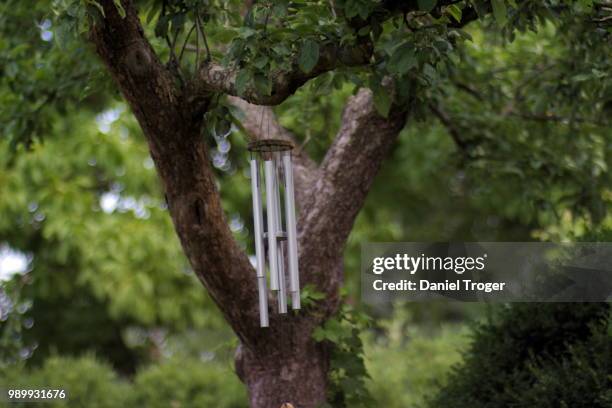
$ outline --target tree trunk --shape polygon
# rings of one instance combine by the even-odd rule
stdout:
[[[253,351],[242,346],[236,351],[236,369],[238,374],[247,387],[249,396],[249,403],[252,408],[279,408],[289,402],[294,408],[316,408],[326,401],[327,379],[329,363],[329,352],[322,343],[317,343],[307,334],[305,339],[299,339],[294,336],[281,337],[274,343],[260,351]],[[293,339],[296,343],[291,345]]]

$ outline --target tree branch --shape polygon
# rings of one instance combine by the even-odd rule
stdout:
[[[449,115],[445,112],[443,108],[434,103],[430,103],[429,107],[433,114],[439,119],[442,124],[446,129],[458,148],[464,152],[468,147],[467,143],[463,140],[460,129],[455,125]]]
[[[133,3],[128,0],[122,1],[127,14],[125,18],[121,18],[112,0],[100,0],[105,12],[105,19],[92,24],[90,36],[97,50],[132,109],[145,135],[168,201],[170,214],[184,250],[196,274],[206,287],[209,293],[244,344],[251,345],[255,342],[260,331],[257,307],[257,290],[255,286],[255,273],[246,255],[235,241],[226,221],[204,140],[200,135],[202,115],[194,111],[194,104],[184,99],[174,81],[172,75],[162,64],[145,38]]]
[[[270,95],[264,95],[253,86],[247,87],[243,94],[239,95],[236,86],[236,77],[240,69],[236,67],[226,67],[217,63],[211,62],[202,66],[195,80],[189,85],[190,93],[194,95],[207,95],[214,92],[220,92],[226,94],[240,97],[251,103],[262,105],[277,105],[281,103],[309,80],[341,66],[357,66],[367,64],[372,54],[372,48],[370,42],[350,47],[341,47],[334,44],[329,44],[321,47],[319,60],[314,68],[308,73],[304,73],[298,66],[296,57],[292,64],[292,68],[289,72],[280,70],[269,74],[272,81],[272,89]]]
[[[356,95],[350,98],[343,113],[342,124],[334,142],[328,151],[320,167],[320,174],[299,218],[300,265],[305,265],[304,278],[305,283],[312,283],[328,294],[327,306],[333,310],[338,299],[338,290],[342,282],[342,253],[355,219],[365,200],[366,196],[379,169],[391,146],[404,126],[408,106],[393,106],[388,118],[380,117],[374,106],[372,92],[362,88]],[[317,259],[316,267],[308,268],[311,259]]]

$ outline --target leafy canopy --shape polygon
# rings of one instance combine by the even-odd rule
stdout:
[[[379,113],[386,115],[394,102],[403,103],[415,97],[422,101],[447,78],[459,61],[457,50],[470,36],[462,27],[470,21],[480,19],[511,37],[518,31],[534,30],[543,20],[567,22],[574,20],[569,29],[587,29],[595,33],[607,20],[605,2],[590,0],[548,0],[544,1],[486,0],[443,1],[345,0],[336,1],[286,0],[248,2],[233,0],[137,0],[146,35],[158,53],[184,87],[193,79],[198,69],[213,60],[237,71],[235,87],[240,95],[250,86],[263,95],[271,95],[274,79],[284,72],[302,71],[306,75],[317,76],[320,72],[335,68],[334,75],[319,78],[322,87],[351,83],[372,88]],[[51,5],[40,3],[26,7],[18,0],[4,2],[0,19],[2,72],[0,100],[5,107],[0,118],[5,125],[3,133],[15,146],[44,136],[55,114],[74,104],[84,107],[99,108],[109,95],[108,79],[102,66],[93,56],[86,37],[89,25],[104,18],[102,6],[95,0],[55,0]],[[218,109],[208,122],[219,122],[223,129],[233,119],[228,109]],[[384,77],[394,78],[396,93],[390,93],[381,84]],[[321,61],[334,60],[333,66],[320,67]],[[114,2],[120,13],[125,13],[122,3],[118,0]]]

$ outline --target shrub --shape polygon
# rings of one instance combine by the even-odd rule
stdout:
[[[5,367],[0,374],[0,384],[7,388],[34,389],[65,389],[68,397],[65,401],[58,400],[43,404],[47,407],[76,407],[99,408],[113,408],[125,406],[124,401],[127,385],[119,379],[110,366],[97,360],[90,355],[78,358],[49,357],[41,367],[33,370],[26,370],[22,365]],[[34,402],[20,405],[25,407],[29,406],[36,407],[41,404]]]
[[[227,408],[243,408],[247,406],[246,389],[233,372],[229,368],[213,362],[201,362],[184,359],[176,359],[158,365],[152,366],[138,373],[134,382],[134,390],[130,400],[130,406],[154,408],[177,408],[204,407]]]
[[[609,312],[609,304],[518,304],[500,311],[489,321],[479,326],[475,331],[471,346],[464,354],[464,362],[454,368],[447,384],[430,402],[430,407],[441,408],[461,407],[480,408],[525,407],[609,407],[612,372],[612,361],[610,349],[610,335],[607,331]]]
[[[40,368],[26,369],[23,364],[10,366],[0,369],[0,387],[25,389],[56,388],[67,390],[68,398],[64,401],[57,401],[43,404],[51,408],[125,408],[131,407],[166,408],[212,407],[219,408],[242,408],[247,406],[245,389],[230,369],[217,363],[172,359],[158,365],[149,366],[138,373],[132,382],[119,378],[110,366],[97,360],[90,355],[78,358],[49,357]],[[25,407],[38,407],[41,403],[33,402],[19,405]],[[4,406],[1,400],[0,407]]]
[[[555,407],[590,408],[601,407],[612,408],[612,342],[609,335],[597,332],[591,340],[568,347],[569,355],[561,360],[553,359],[543,360],[529,366],[535,378],[534,385],[517,396],[517,406],[526,407],[557,408]]]

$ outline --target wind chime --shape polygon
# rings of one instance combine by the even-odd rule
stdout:
[[[292,143],[284,140],[266,139],[250,142],[247,149],[251,152],[250,169],[252,192],[257,281],[259,297],[260,327],[269,327],[265,251],[266,243],[267,248],[270,290],[277,292],[278,313],[287,314],[288,291],[291,299],[291,305],[294,310],[300,309],[300,296],[295,206],[291,151],[293,147]],[[265,194],[266,230],[264,233],[264,210],[262,204],[262,181],[260,176],[262,165],[265,182]],[[284,216],[282,218],[281,201],[283,191]]]

